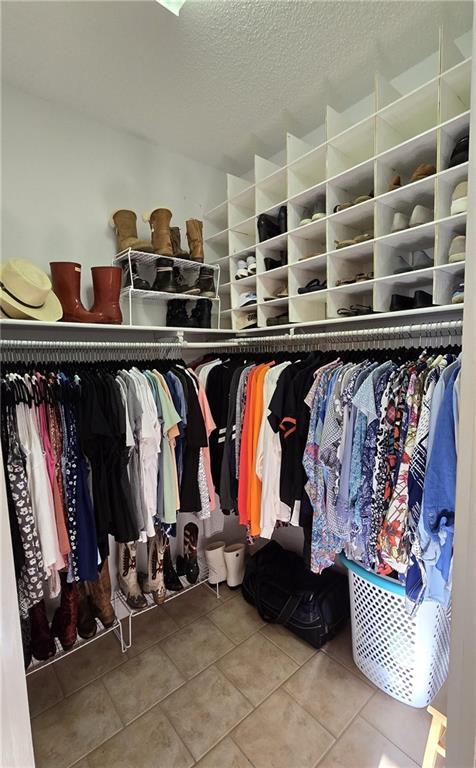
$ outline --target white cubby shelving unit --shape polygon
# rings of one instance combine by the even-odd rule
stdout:
[[[364,317],[374,321],[400,315],[389,311],[393,293],[413,297],[416,290],[423,290],[432,295],[432,307],[408,310],[403,314],[461,313],[464,306],[451,304],[452,291],[464,280],[464,261],[448,263],[448,253],[453,236],[466,234],[466,212],[451,216],[451,194],[458,183],[467,179],[468,162],[449,168],[450,156],[457,140],[469,134],[471,58],[446,40],[442,30],[432,76],[406,92],[377,74],[373,93],[365,100],[367,113],[362,115],[362,102],[352,118],[352,108],[343,114],[327,106],[323,140],[316,147],[288,133],[286,143],[286,163],[281,166],[255,155],[253,180],[227,174],[227,200],[205,215],[205,261],[221,267],[221,327],[239,330],[240,314],[257,312],[257,332],[267,327],[270,317],[283,318],[273,329],[362,321],[362,316],[343,317],[338,311],[359,305],[370,308]],[[256,218],[264,212],[276,217],[281,206],[287,207],[287,231],[265,241],[258,241]],[[392,233],[393,216],[398,212],[409,216],[416,205],[423,205],[433,211],[432,221]],[[428,268],[396,273],[416,250],[424,250],[434,264]],[[252,254],[256,257],[256,274],[236,280],[238,261]],[[437,171],[412,182],[412,174],[420,164],[432,164]],[[324,289],[301,295],[298,290],[314,279],[327,282]],[[240,296],[249,290],[257,294],[257,303],[240,309]],[[326,215],[301,226],[301,220],[311,215],[319,203]],[[352,240],[362,234],[369,239],[342,247],[335,247],[339,241]],[[337,211],[336,207],[366,195],[371,198]],[[401,186],[390,191],[391,180],[400,175]],[[284,298],[271,298],[284,287],[289,295]],[[368,279],[345,284],[363,273]]]
[[[146,290],[135,288],[131,279],[128,286],[121,289],[120,301],[124,324],[132,326],[147,326],[152,325],[158,328],[167,328],[166,322],[168,301],[172,299],[187,300],[192,308],[198,299],[209,298],[212,303],[212,329],[219,329],[221,315],[219,290],[221,269],[220,264],[204,265],[213,269],[213,275],[215,290],[214,298],[201,295],[192,295],[168,291]],[[114,265],[122,267],[124,275],[132,276],[132,266],[134,265],[140,276],[152,286],[155,278],[157,259],[164,258],[173,263],[173,267],[179,267],[183,274],[188,275],[190,284],[198,278],[202,264],[191,260],[148,253],[127,249],[116,256],[113,262]]]

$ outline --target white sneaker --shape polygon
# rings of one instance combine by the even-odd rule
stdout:
[[[240,279],[248,276],[248,272],[247,265],[246,261],[243,259],[239,259],[237,265],[237,271],[235,275],[235,279]]]
[[[468,184],[466,180],[457,184],[452,194],[450,214],[454,215],[468,211],[467,210],[467,194]]]
[[[414,227],[422,225],[429,222],[433,221],[434,216],[432,210],[422,205],[416,205],[413,210],[409,222],[409,227]]]
[[[247,267],[248,271],[248,274],[251,275],[256,273],[256,259],[255,255],[249,255],[246,260]]]
[[[404,214],[399,212],[395,212],[393,219],[391,230],[392,234],[394,232],[402,231],[408,228],[409,224],[409,217]]]

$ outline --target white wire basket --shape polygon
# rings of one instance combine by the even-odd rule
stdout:
[[[405,588],[392,580],[367,571],[362,567],[341,555],[341,559],[349,574],[353,654],[354,662],[366,677],[379,688],[401,702],[419,708],[425,707],[432,701],[444,682],[448,673],[450,631],[450,612],[437,602],[424,600],[414,617],[410,617],[405,610]]]

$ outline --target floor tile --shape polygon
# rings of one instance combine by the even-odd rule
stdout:
[[[154,707],[88,756],[90,768],[157,768],[190,768],[194,762],[193,758],[159,707]]]
[[[122,653],[120,644],[114,632],[109,632],[108,634],[60,660],[55,663],[55,670],[62,689],[66,696],[86,685],[110,670],[127,661],[127,655]]]
[[[227,602],[214,610],[208,617],[212,621],[232,640],[236,643],[240,643],[251,635],[265,625],[255,608],[247,603],[241,596]]]
[[[318,768],[358,768],[398,768],[417,768],[416,764],[406,755],[362,718],[358,716],[343,735],[329,751],[322,761],[318,763]]]
[[[132,618],[132,643],[131,647],[128,651],[128,656],[132,658],[179,629],[178,625],[165,610],[162,606],[158,606],[143,613],[138,614]],[[124,628],[125,635],[127,639],[127,628]],[[127,622],[123,619],[123,627]]]
[[[75,765],[71,768],[91,768],[91,764],[89,762],[87,757],[85,757],[78,762],[74,764]]]
[[[185,626],[194,620],[213,610],[218,606],[224,604],[223,600],[217,598],[215,593],[203,584],[167,602],[164,609],[171,618],[181,627]]]
[[[196,760],[200,758],[217,743],[242,719],[253,709],[243,696],[224,676],[216,667],[212,666],[198,675],[162,702],[161,706]]]
[[[34,717],[63,699],[63,693],[54,670],[55,664],[52,664],[26,677],[30,717]]]
[[[256,633],[221,659],[217,665],[251,702],[255,707],[291,675],[298,669],[298,665],[265,637],[260,633]]]
[[[158,645],[154,645],[115,670],[107,673],[102,679],[124,724],[127,724],[172,692],[185,681],[184,677],[164,652]]]
[[[359,669],[354,662],[352,651],[352,640],[351,627],[350,620],[346,627],[341,630],[338,635],[326,644],[322,650],[327,654],[345,666],[370,685],[376,689],[368,679]]]
[[[227,737],[209,752],[205,756],[199,763],[196,763],[196,768],[253,768],[252,765],[237,745],[233,742],[231,738]]]
[[[322,653],[318,653],[301,667],[285,684],[285,689],[328,730],[337,738],[374,693],[373,689],[339,663]]]
[[[176,665],[186,677],[190,678],[214,662],[235,647],[231,640],[224,634],[206,617],[202,617],[173,635],[162,642],[161,646]]]
[[[267,624],[260,632],[274,643],[292,658],[297,664],[301,665],[317,652],[313,647],[295,635],[284,626],[276,624]]]
[[[360,714],[364,718],[417,763],[421,765],[432,718],[425,709],[416,709],[401,703],[382,692],[377,692],[366,705]]]
[[[122,723],[102,682],[98,680],[72,695],[41,714],[32,720],[32,732],[36,763],[36,768],[68,768],[123,728]]]
[[[310,715],[282,689],[274,693],[235,729],[232,735],[234,740],[256,768],[308,768],[313,768],[319,759],[334,741],[332,736]],[[355,762],[353,768],[357,768]]]

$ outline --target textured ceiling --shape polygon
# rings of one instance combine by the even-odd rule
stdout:
[[[283,147],[286,129],[301,136],[321,123],[325,103],[341,109],[369,92],[376,67],[388,75],[397,74],[436,49],[439,24],[450,26],[456,36],[470,27],[472,3],[455,1],[347,0],[187,0],[178,19],[153,0],[69,2],[2,1],[2,51],[4,79],[31,93],[66,104],[135,134],[227,170],[242,172],[250,167],[253,152],[269,156]]]

